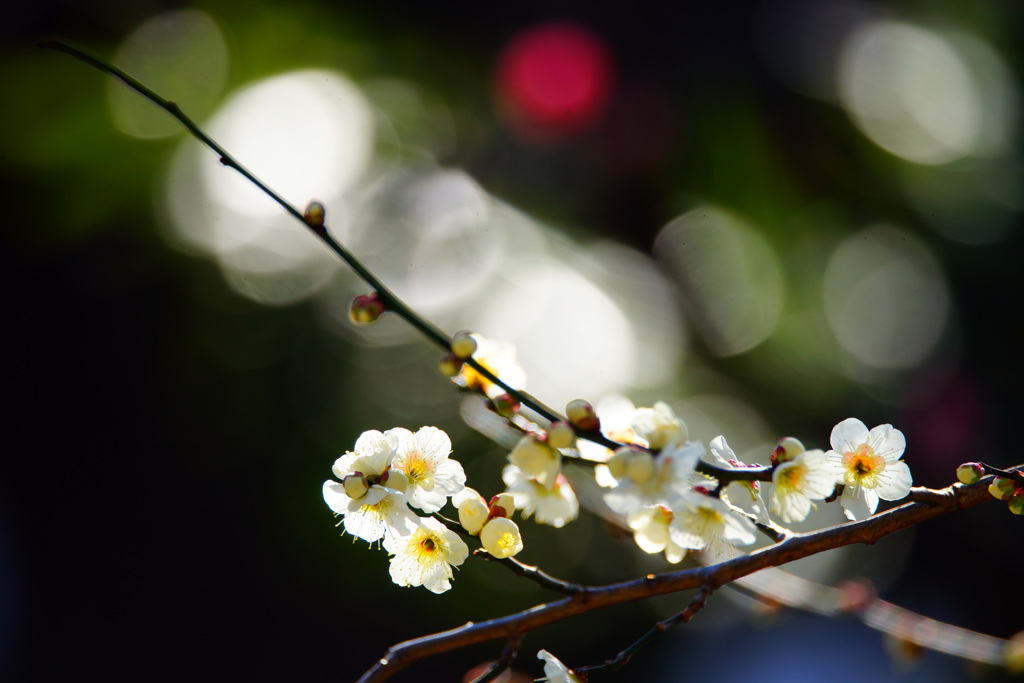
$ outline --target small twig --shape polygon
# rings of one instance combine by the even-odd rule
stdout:
[[[775,543],[779,543],[783,541],[789,536],[789,531],[777,525],[769,520],[767,523],[758,521],[754,522],[755,526]]]
[[[926,503],[907,503],[859,522],[850,522],[807,534],[795,533],[782,542],[711,566],[654,575],[621,583],[591,587],[574,596],[536,606],[524,611],[485,621],[467,624],[453,629],[396,644],[359,679],[360,683],[380,682],[421,659],[478,643],[517,635],[597,609],[707,585],[716,588],[769,567],[774,567],[829,550],[858,543],[873,544],[885,536],[957,510],[966,509],[993,499],[987,490],[987,482],[971,485],[955,484],[944,490],[951,497],[951,504],[942,506]]]
[[[522,637],[510,638],[501,655],[491,668],[480,676],[474,679],[469,683],[488,683],[494,680],[511,666],[517,656]]]
[[[401,317],[431,342],[446,352],[451,352],[451,337],[411,308],[392,291],[350,251],[330,234],[325,224],[308,221],[301,211],[272,190],[210,137],[174,102],[164,98],[122,70],[78,49],[56,40],[40,40],[38,46],[68,54],[114,77],[174,117],[198,140],[217,154],[222,164],[237,171],[262,191],[314,234],[376,292],[387,308]],[[550,422],[567,420],[560,414],[527,392],[513,388],[489,369],[471,357],[463,361],[491,382],[499,386],[516,400]],[[771,481],[771,468],[752,468],[740,470],[726,470],[703,462],[698,464],[698,471],[727,481],[746,480]],[[615,450],[622,445],[598,433],[576,429],[577,436]]]
[[[557,591],[566,595],[573,596],[585,592],[588,587],[558,579],[541,570],[536,566],[528,565],[514,558],[496,558],[485,550],[481,549],[473,553],[482,558],[505,566],[519,576],[534,581],[542,587]]]
[[[985,470],[986,474],[999,476],[1001,477],[1010,479],[1024,486],[1024,473],[1017,471],[1012,471],[1000,469],[986,464],[980,461],[978,464]]]
[[[586,591],[586,586],[565,581],[554,577],[535,566],[525,564],[514,558],[497,558],[493,556],[483,548],[478,548],[472,554],[483,559],[503,565],[519,576],[534,581],[544,588],[551,589],[570,596]],[[473,538],[473,536],[464,530],[459,523],[438,513],[433,513],[433,517],[444,524],[448,528],[466,538]]]
[[[589,674],[595,671],[606,670],[619,670],[630,662],[634,654],[656,636],[666,631],[680,623],[688,623],[704,606],[708,598],[714,590],[712,586],[705,584],[700,589],[687,608],[668,619],[658,622],[647,632],[623,650],[613,659],[598,665],[592,665],[576,668],[575,673]]]

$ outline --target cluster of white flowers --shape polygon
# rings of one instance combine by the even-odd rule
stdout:
[[[399,427],[383,432],[373,430],[362,433],[352,450],[336,460],[332,469],[338,480],[326,480],[323,485],[324,502],[340,517],[345,532],[372,543],[379,541],[391,556],[390,573],[394,583],[403,586],[423,586],[437,594],[451,589],[452,568],[462,565],[470,551],[460,535],[435,518],[416,515],[411,507],[430,515],[438,512],[451,500],[465,535],[478,536],[483,549],[497,558],[513,557],[524,548],[518,525],[511,519],[519,496],[539,520],[559,526],[576,515],[578,504],[567,484],[559,484],[565,478],[555,472],[550,494],[518,491],[532,488],[535,482],[509,475],[513,491],[502,493],[487,503],[476,490],[465,486],[466,476],[460,463],[449,458],[452,443],[446,433],[434,427],[424,427],[415,433]],[[571,500],[572,515],[561,509]],[[532,502],[540,494],[542,503]],[[558,505],[547,498],[563,501]]]
[[[596,411],[585,401],[574,401],[566,408],[571,423],[557,422],[543,429],[519,419],[518,426],[527,430],[509,454],[502,476],[507,490],[488,501],[467,484],[462,465],[449,458],[452,442],[442,430],[427,426],[414,433],[402,428],[362,433],[351,452],[339,457],[332,468],[337,479],[324,482],[322,495],[348,533],[372,543],[380,542],[391,555],[390,574],[397,585],[423,586],[437,594],[451,589],[452,568],[463,564],[470,550],[459,534],[477,537],[483,550],[498,558],[511,558],[523,549],[522,534],[512,518],[515,510],[539,523],[561,528],[579,515],[579,502],[561,466],[569,456],[594,461],[595,481],[606,489],[602,500],[633,532],[636,544],[647,553],[664,553],[669,562],[678,563],[691,551],[708,551],[715,557],[756,542],[757,523],[770,524],[769,512],[786,524],[803,522],[818,502],[832,498],[837,485],[843,486],[841,503],[849,519],[862,520],[875,512],[879,499],[897,500],[907,495],[912,483],[909,467],[900,459],[906,446],[902,433],[887,424],[870,429],[854,417],[843,421],[831,431],[831,451],[808,450],[792,436],[781,440],[771,456],[771,468],[741,463],[722,435],[709,441],[710,459],[699,441],[690,441],[688,427],[665,401],[637,409],[627,398],[615,396],[601,403]],[[458,372],[451,375],[456,383],[506,405],[511,401],[504,390],[463,362],[470,359],[523,387],[526,375],[515,361],[515,348],[467,332],[458,334],[452,346]],[[459,524],[414,514],[413,508],[434,516],[450,501],[458,513]],[[598,432],[621,446],[614,451],[577,436]],[[736,475],[748,467],[763,467],[758,481]],[[767,506],[761,490],[770,475],[770,489]]]
[[[372,543],[383,539],[383,545],[392,556],[390,571],[395,583],[405,586],[424,586],[436,594],[449,590],[453,567],[461,565],[468,555],[468,547],[456,534],[434,519],[420,517],[412,512],[410,505],[428,514],[439,511],[449,497],[465,489],[465,474],[460,463],[449,459],[452,444],[446,433],[434,427],[424,427],[414,434],[406,429],[396,428],[383,433],[374,430],[365,432],[357,440],[354,451],[337,458],[332,469],[339,481],[328,480],[323,483],[323,495],[326,503],[342,520],[346,532]]]
[[[771,488],[767,509],[761,494],[761,482],[729,479],[726,472],[756,466],[741,463],[722,435],[709,441],[712,463],[722,472],[723,482],[695,472],[705,452],[699,442],[687,442],[688,428],[666,403],[660,401],[651,408],[635,408],[627,399],[616,397],[599,405],[598,412],[603,433],[621,443],[632,444],[612,452],[604,448],[580,447],[588,459],[607,461],[595,469],[596,482],[609,489],[602,498],[612,511],[623,516],[638,546],[647,553],[664,552],[670,563],[680,562],[689,550],[708,550],[719,556],[731,546],[754,544],[756,537],[755,522],[768,523],[768,510],[786,524],[804,521],[816,503],[832,496],[838,483],[845,486],[841,502],[848,519],[864,519],[876,510],[878,499],[897,500],[907,495],[912,482],[908,466],[900,460],[906,443],[901,432],[885,424],[869,431],[861,421],[849,417],[834,428],[831,439],[832,451],[808,450],[793,437],[781,440],[772,457]]]

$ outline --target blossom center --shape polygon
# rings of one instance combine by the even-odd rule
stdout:
[[[413,452],[407,457],[405,470],[411,484],[416,484],[423,480],[429,472],[429,465],[419,452]]]
[[[504,532],[497,541],[497,545],[503,550],[507,550],[510,548],[514,548],[516,544],[516,537],[510,532]]]
[[[789,492],[799,490],[807,469],[806,465],[798,465],[785,468],[779,473],[777,485],[780,489]]]
[[[885,458],[876,454],[873,448],[867,444],[861,444],[856,451],[845,454],[845,463],[846,467],[845,478],[847,484],[854,487],[861,486],[868,488],[873,488],[877,486],[879,474],[885,469],[886,463]]]

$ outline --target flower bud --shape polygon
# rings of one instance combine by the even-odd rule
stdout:
[[[362,473],[356,472],[343,478],[343,484],[346,494],[353,499],[361,499],[366,493],[370,489],[365,477]]]
[[[399,492],[404,492],[408,486],[409,482],[408,476],[402,471],[388,468],[381,477],[379,483],[383,486]]]
[[[523,548],[523,543],[520,531],[515,522],[506,517],[495,517],[486,523],[480,533],[480,541],[485,550],[493,556],[500,559],[517,555]]]
[[[1018,489],[1014,495],[1009,499],[1008,506],[1011,513],[1018,515],[1024,515],[1024,489]]]
[[[441,373],[448,377],[454,377],[459,374],[463,366],[463,361],[453,354],[449,353],[442,356],[439,363],[439,369]]]
[[[777,465],[795,458],[806,450],[805,446],[797,439],[793,437],[783,437],[778,443],[771,457],[772,464]]]
[[[307,206],[304,212],[303,217],[307,224],[320,232],[324,227],[325,219],[325,208],[322,203],[315,201],[311,201]]]
[[[492,404],[497,412],[504,417],[508,418],[515,414],[519,411],[521,404],[508,393],[504,393],[492,399]]]
[[[988,487],[990,494],[998,500],[1008,500],[1014,493],[1017,487],[1016,483],[1010,479],[1002,477],[995,477]]]
[[[561,421],[553,423],[548,430],[548,444],[554,448],[570,448],[575,442],[575,433],[571,425]]]
[[[489,508],[489,513],[490,517],[510,517],[514,514],[515,506],[513,494],[505,492],[492,497]]]
[[[479,533],[488,519],[490,511],[488,506],[482,498],[468,498],[461,503],[458,507],[459,519],[461,526],[469,533],[474,535]]]
[[[566,413],[569,420],[576,428],[586,431],[595,432],[600,430],[600,421],[595,411],[590,403],[581,399],[576,399],[567,404]]]
[[[653,456],[649,453],[644,451],[640,451],[632,454],[627,463],[627,473],[628,477],[638,484],[642,484],[650,480],[655,474],[655,465]]]
[[[457,357],[461,359],[466,359],[472,356],[477,348],[477,341],[468,331],[461,331],[455,334],[450,344],[451,351]]]
[[[378,292],[371,292],[373,293],[356,296],[353,300],[350,307],[350,318],[353,323],[358,324],[369,324],[375,322],[386,311],[386,307],[384,303],[380,298]]]
[[[621,447],[615,451],[607,463],[610,473],[618,480],[624,479],[627,475],[627,469],[629,461],[636,451],[628,447]]]
[[[964,463],[957,468],[956,472],[958,480],[962,483],[970,485],[978,482],[985,474],[984,470],[979,463]]]

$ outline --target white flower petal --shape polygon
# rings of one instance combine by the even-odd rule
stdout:
[[[730,469],[734,469],[734,465],[729,461],[738,461],[736,454],[728,445],[724,436],[720,435],[710,441],[709,448],[712,454],[718,462],[719,465]]]
[[[441,491],[434,489],[428,490],[422,487],[414,487],[408,493],[408,498],[409,504],[421,510],[425,513],[430,514],[437,512],[447,503],[447,496]]]
[[[859,445],[866,442],[869,435],[869,431],[864,423],[858,419],[854,418],[848,418],[835,426],[831,433],[830,441],[832,448],[840,453],[854,452]]]
[[[443,431],[434,427],[423,427],[417,433],[416,437],[426,457],[439,460],[448,458],[452,449],[452,443],[450,437]]]
[[[840,501],[844,509],[844,513],[848,519],[855,521],[866,519],[872,515],[877,508],[878,500],[878,496],[873,490],[860,487],[855,492],[853,488],[848,486],[844,491]]]
[[[899,460],[906,448],[906,440],[902,432],[887,424],[875,427],[871,430],[867,441],[876,454],[891,462]]]
[[[323,485],[323,496],[325,501],[332,511],[338,514],[346,514],[351,499],[345,491],[344,487],[341,483],[330,480],[326,480]]]
[[[908,465],[903,461],[896,461],[888,464],[878,477],[878,485],[875,490],[880,498],[889,501],[902,499],[908,494],[913,484],[912,477]]]

